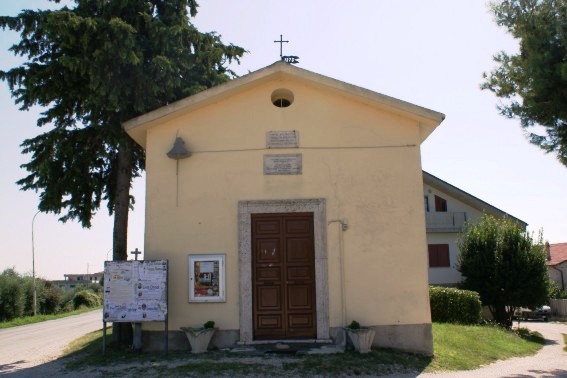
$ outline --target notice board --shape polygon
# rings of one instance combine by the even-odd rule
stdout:
[[[106,261],[104,272],[104,297],[103,322],[132,322],[167,321],[168,305],[167,297],[168,274],[168,260],[144,260],[142,261]]]

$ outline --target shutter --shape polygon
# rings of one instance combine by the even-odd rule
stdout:
[[[429,263],[429,267],[450,267],[449,250],[449,244],[428,244]]]
[[[447,201],[443,198],[436,195],[435,196],[435,208],[436,212],[447,212]]]

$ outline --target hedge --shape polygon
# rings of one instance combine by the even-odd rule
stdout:
[[[430,293],[430,302],[432,321],[437,322],[467,324],[478,324],[481,319],[481,303],[479,294],[473,291],[442,287],[430,286],[429,295]]]

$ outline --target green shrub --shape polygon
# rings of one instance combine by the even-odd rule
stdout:
[[[22,288],[21,276],[11,268],[3,271],[0,275],[0,321],[7,321],[22,316],[24,312],[25,302],[25,294],[23,286]]]
[[[354,320],[353,320],[347,328],[352,330],[356,330],[361,329],[360,323]]]
[[[82,307],[95,307],[101,305],[101,300],[99,296],[90,290],[84,290],[76,293],[73,298],[73,304],[75,309],[78,309]]]
[[[204,324],[203,328],[206,329],[213,329],[215,325],[215,322],[213,321],[208,321],[205,323]]]
[[[481,318],[481,303],[479,294],[477,292],[452,288],[430,286],[429,295],[430,293],[430,301],[432,321],[437,322],[467,324],[476,324],[480,322]]]
[[[52,282],[36,276],[35,287],[37,299],[37,313],[42,315],[55,314],[61,309],[61,301],[62,291],[60,288],[53,286]],[[26,275],[21,277],[21,284],[24,291],[25,303],[23,316],[32,316],[34,313],[33,299],[34,295],[34,287],[33,276]]]
[[[550,280],[549,282],[548,291],[549,295],[548,293],[550,299],[567,299],[567,292],[566,292],[560,288],[558,284],[554,281]]]
[[[33,277],[28,275],[20,276],[20,284],[22,288],[24,297],[24,305],[23,312],[22,316],[31,316],[34,314],[33,299]]]
[[[40,310],[42,314],[55,314],[60,310],[62,291],[60,288],[56,287],[50,282],[46,281],[41,294],[40,299],[38,297]]]
[[[53,285],[53,283],[42,278],[36,276],[35,285],[35,290],[37,294],[37,313],[44,315],[70,311],[83,306],[94,307],[101,305],[103,292],[101,284],[95,283],[89,283],[85,285],[81,285],[72,291],[64,292],[59,288]],[[34,281],[32,276],[28,275],[21,275],[12,268],[0,272],[0,321],[8,321],[25,316],[32,316],[34,312],[33,300],[34,294]],[[84,291],[89,293],[80,293]]]

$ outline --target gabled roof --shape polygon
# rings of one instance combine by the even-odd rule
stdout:
[[[486,211],[487,213],[497,217],[501,217],[505,216],[519,223],[524,229],[529,224],[505,212],[470,194],[450,184],[423,170],[423,179],[424,183],[429,185],[472,207],[481,211]]]
[[[146,143],[146,131],[154,125],[215,102],[232,95],[239,91],[255,86],[270,80],[290,77],[302,80],[312,85],[322,87],[358,101],[390,112],[402,115],[419,122],[422,141],[445,119],[444,114],[375,92],[300,68],[282,61],[278,61],[274,64],[188,97],[162,107],[125,122],[123,126],[126,132],[139,144],[144,147]]]
[[[567,243],[559,243],[555,244],[550,244],[549,255],[550,259],[546,261],[546,265],[557,265],[563,262],[567,261]]]

